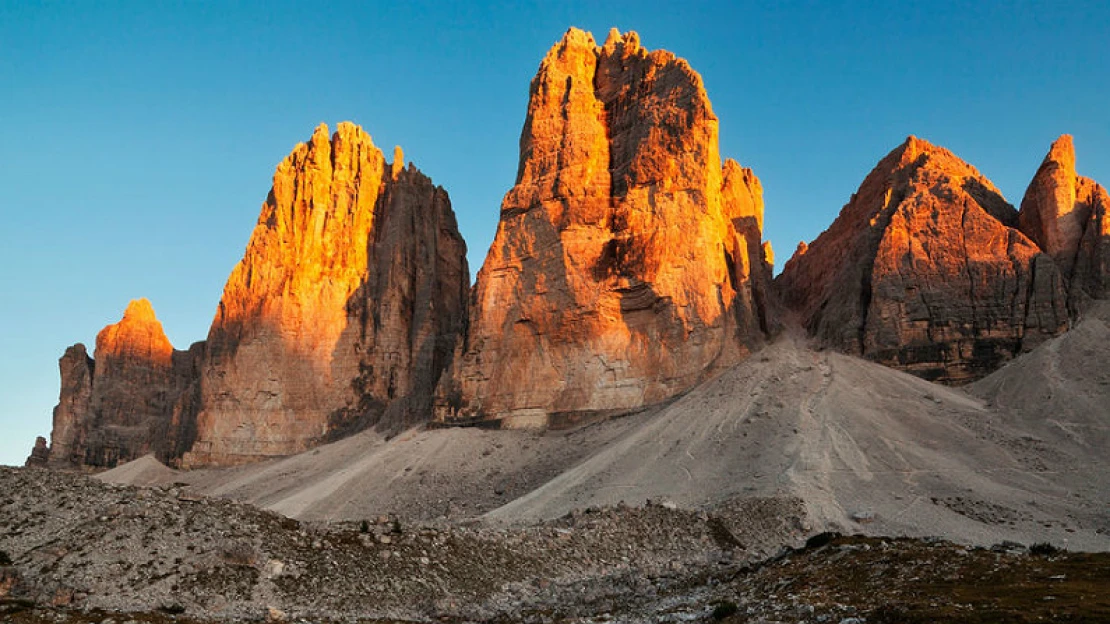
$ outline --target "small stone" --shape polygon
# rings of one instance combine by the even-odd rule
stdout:
[[[868,510],[862,510],[853,513],[851,517],[856,523],[865,524],[873,522],[875,519],[875,512]]]

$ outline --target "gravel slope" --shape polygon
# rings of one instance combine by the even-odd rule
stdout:
[[[240,500],[298,519],[329,521],[355,520],[387,512],[420,521],[457,522],[477,518],[490,522],[524,524],[555,518],[584,507],[668,501],[687,509],[710,509],[751,498],[803,501],[806,527],[890,535],[939,535],[962,542],[986,545],[1007,539],[1028,543],[1040,541],[1098,550],[1110,548],[1110,459],[1110,301],[1094,307],[1074,329],[967,389],[933,384],[863,360],[828,351],[812,351],[798,332],[788,333],[750,359],[666,405],[567,432],[486,431],[477,429],[413,430],[388,441],[372,431],[296,456],[238,468],[174,472],[146,458],[142,466],[126,465],[98,476],[105,481],[124,483],[187,483],[191,492]]]

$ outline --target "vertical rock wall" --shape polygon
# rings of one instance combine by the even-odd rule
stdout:
[[[718,127],[699,75],[684,61],[667,52],[645,50],[634,33],[612,32],[602,47],[587,33],[572,28],[544,59],[532,84],[521,142],[517,183],[504,197],[497,233],[477,280],[470,310],[470,326],[450,375],[440,386],[436,414],[444,422],[499,418],[507,426],[542,424],[551,413],[627,409],[664,400],[743,358],[762,341],[769,326],[762,301],[770,273],[761,244],[762,190],[754,174],[731,161],[721,164],[718,148]]]

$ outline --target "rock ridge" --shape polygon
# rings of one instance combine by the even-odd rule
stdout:
[[[776,280],[777,291],[820,343],[940,382],[963,383],[987,374],[1011,358],[1067,328],[1065,284],[1053,260],[1017,229],[1019,215],[987,178],[947,150],[911,136],[878,163],[831,226],[809,245],[802,244]]]

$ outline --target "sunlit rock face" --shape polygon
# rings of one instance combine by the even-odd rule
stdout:
[[[521,143],[517,183],[503,199],[497,232],[472,294],[469,330],[438,392],[436,414],[440,420],[502,419],[503,425],[540,424],[552,413],[626,409],[664,400],[744,357],[761,343],[769,328],[763,299],[771,271],[761,247],[762,189],[753,173],[732,161],[720,163],[717,123],[699,75],[673,53],[643,49],[636,34],[612,32],[602,47],[587,33],[573,28],[546,54],[532,83]]]
[[[868,176],[832,225],[808,246],[801,245],[776,282],[779,293],[820,343],[935,380],[959,384],[983,376],[1010,358],[1067,328],[1065,284],[1053,260],[1017,229],[1017,213],[988,179],[950,152],[912,136],[883,159]]]
[[[1064,135],[1054,142],[1023,197],[1019,219],[1021,230],[1052,256],[1067,280],[1073,311],[1077,310],[1087,298],[1110,298],[1110,199],[1105,188],[1094,181],[1076,174],[1076,158],[1072,136]]]
[[[195,379],[197,356],[196,350],[178,351],[173,349],[148,300],[142,299],[130,302],[121,321],[103,329],[96,338],[95,363],[81,343],[70,347],[59,361],[62,382],[58,405],[54,408],[54,423],[47,463],[56,466],[112,467],[152,452],[165,462],[190,443],[186,429],[174,424],[179,404],[191,389]]]
[[[360,126],[342,122],[332,136],[322,124],[307,143],[298,145],[280,165],[245,254],[228,279],[207,343],[207,358],[201,377],[195,444],[183,460],[183,465],[233,464],[302,451],[326,439],[378,423],[399,426],[429,416],[431,393],[465,319],[465,299],[469,281],[464,249],[447,194],[412,166],[406,168],[399,147],[390,165]]]

